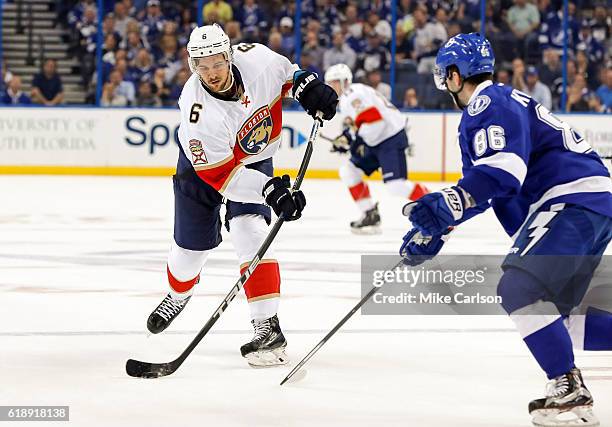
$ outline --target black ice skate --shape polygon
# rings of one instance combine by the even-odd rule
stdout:
[[[242,356],[246,358],[250,366],[255,367],[266,367],[278,365],[284,365],[288,363],[288,358],[285,353],[287,342],[280,328],[278,317],[275,314],[273,317],[263,320],[257,321],[253,320],[252,323],[255,331],[253,339],[249,342],[243,345],[240,349]]]
[[[179,313],[184,309],[191,296],[185,298],[180,300],[171,298],[173,297],[169,293],[155,310],[149,315],[147,322],[147,328],[152,334],[157,334],[165,330]]]
[[[529,412],[534,417],[532,421],[534,425],[539,427],[560,426],[567,427],[572,426],[598,426],[599,422],[592,412],[593,400],[591,394],[584,384],[579,369],[575,368],[568,373],[556,378],[548,384],[547,391],[547,397],[531,401],[529,405]]]
[[[359,220],[350,222],[351,230],[354,234],[379,234],[381,230],[380,229],[381,218],[378,209],[378,203],[373,208],[365,212]]]

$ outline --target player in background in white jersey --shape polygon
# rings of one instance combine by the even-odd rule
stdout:
[[[153,333],[162,332],[184,308],[200,278],[200,273],[210,253],[221,241],[220,207],[225,202],[226,208],[225,225],[229,232],[243,273],[268,234],[272,208],[277,215],[283,214],[286,222],[299,219],[306,202],[302,191],[291,193],[289,176],[273,177],[272,157],[279,147],[282,127],[282,98],[292,92],[293,96],[312,117],[320,112],[325,121],[335,116],[338,95],[312,73],[305,71],[261,44],[242,44],[232,47],[229,39],[220,26],[215,24],[197,28],[192,31],[187,47],[192,75],[183,88],[179,102],[181,122],[178,134],[180,145],[177,173],[173,178],[175,201],[174,239],[168,259],[167,272],[170,290],[162,302],[149,316],[146,327]],[[277,315],[280,293],[280,269],[271,249],[244,286],[255,331],[253,339],[241,347],[241,353],[251,366],[268,366],[288,363],[284,351],[287,342],[281,330]],[[202,273],[202,282],[207,283],[206,274]]]
[[[362,212],[362,217],[350,223],[351,229],[354,233],[367,234],[378,232],[381,221],[377,203],[372,198],[368,185],[363,179],[363,175],[368,176],[380,168],[385,186],[392,195],[413,201],[428,193],[427,187],[407,180],[406,150],[409,146],[406,131],[406,120],[401,112],[372,87],[358,83],[352,83],[352,72],[346,64],[337,64],[330,67],[325,74],[325,81],[335,90],[339,97],[339,109],[345,128],[342,134],[334,140],[333,150],[342,153],[350,152],[351,156],[339,169],[340,178],[348,188],[354,201]]]

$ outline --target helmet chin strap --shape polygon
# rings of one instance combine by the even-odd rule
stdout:
[[[340,96],[346,92],[350,86],[347,79],[344,79],[340,81],[340,93],[337,95]]]
[[[465,81],[466,80],[462,79],[460,88],[456,91],[452,91],[447,84],[447,91],[452,97],[456,105],[462,110],[466,108],[466,105],[464,105],[460,102],[458,94],[463,90]]]
[[[221,94],[225,93],[231,89],[232,89],[234,82],[234,78],[231,63],[229,65],[229,83],[227,87],[227,88],[224,89],[217,92]]]

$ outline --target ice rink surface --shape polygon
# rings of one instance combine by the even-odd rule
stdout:
[[[237,298],[187,361],[173,376],[154,380],[134,379],[125,375],[124,366],[128,358],[159,362],[174,360],[205,322],[238,277],[238,267],[228,235],[207,263],[195,296],[181,315],[163,335],[146,337],[145,320],[166,293],[165,257],[172,237],[173,201],[170,178],[0,176],[2,207],[0,211],[0,405],[70,405],[70,426],[413,426],[426,427],[531,426],[526,406],[531,399],[542,396],[546,380],[507,317],[445,316],[355,316],[307,365],[308,374],[300,383],[278,386],[291,367],[252,370],[240,356],[239,347],[253,335],[244,296]],[[349,233],[348,222],[359,214],[339,181],[306,180],[303,188],[309,201],[303,220],[283,226],[275,246],[283,280],[279,319],[289,342],[288,353],[294,362],[299,361],[360,298],[360,254],[396,253],[408,225],[399,212],[402,202],[389,197],[380,182],[370,186],[380,202],[384,233],[377,236],[356,236]],[[511,244],[490,211],[461,226],[444,249],[444,253],[505,254]],[[612,426],[612,353],[577,353],[577,360],[595,397],[596,412],[604,426]]]

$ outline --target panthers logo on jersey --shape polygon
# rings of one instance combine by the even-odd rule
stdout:
[[[255,112],[245,123],[237,134],[237,142],[242,150],[249,155],[256,155],[265,149],[269,142],[273,126],[271,114],[268,106],[264,106]]]

